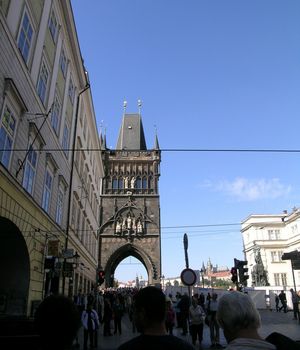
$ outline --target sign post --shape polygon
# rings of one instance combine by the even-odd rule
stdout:
[[[183,239],[184,249],[185,255],[186,269],[183,270],[181,274],[181,280],[184,285],[188,286],[189,299],[191,296],[191,292],[190,287],[195,284],[196,280],[196,276],[195,272],[191,269],[189,268],[188,251],[188,237],[186,233],[185,232]]]

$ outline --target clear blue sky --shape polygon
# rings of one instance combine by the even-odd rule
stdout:
[[[93,98],[99,128],[102,120],[106,129],[108,146],[115,148],[123,111],[123,101],[128,100],[127,112],[137,112],[137,99],[143,99],[142,114],[148,149],[153,146],[156,124],[161,148],[211,148],[300,149],[300,1],[296,0],[225,0],[129,0],[125,1],[117,0],[72,0],[75,19],[83,58],[91,80]],[[162,152],[160,188],[162,226],[203,225],[239,223],[252,213],[265,213],[276,214],[300,205],[300,154]],[[209,257],[215,265],[232,267],[234,257],[243,258],[240,226],[233,226],[178,229],[162,229],[162,254],[163,274],[168,277],[178,276],[185,266],[182,239],[185,232],[189,234],[189,248],[190,268],[198,269]],[[122,281],[135,278],[136,273],[146,275],[142,264],[120,264],[115,277]]]

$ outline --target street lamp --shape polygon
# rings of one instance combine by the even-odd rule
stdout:
[[[204,270],[201,268],[200,272],[202,280],[203,290],[204,288]]]

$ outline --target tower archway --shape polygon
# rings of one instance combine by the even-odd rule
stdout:
[[[137,259],[144,267],[146,271],[148,276],[148,280],[151,279],[153,280],[153,263],[150,256],[143,250],[136,246],[129,243],[124,245],[115,251],[110,257],[107,262],[107,265],[103,268],[105,268],[105,278],[107,282],[108,286],[113,286],[115,272],[119,264],[125,259],[131,256]]]

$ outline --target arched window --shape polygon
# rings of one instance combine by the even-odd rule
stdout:
[[[112,181],[112,189],[118,189],[118,179],[117,178],[113,178]]]
[[[147,177],[143,177],[142,182],[142,187],[143,189],[147,189]]]
[[[142,181],[140,177],[137,177],[136,182],[136,187],[137,189],[141,189],[142,187]]]
[[[148,188],[151,189],[152,187],[152,178],[153,177],[149,176],[148,181]]]
[[[124,185],[123,187],[123,177],[120,177],[118,181],[118,187],[119,189],[123,189]]]

